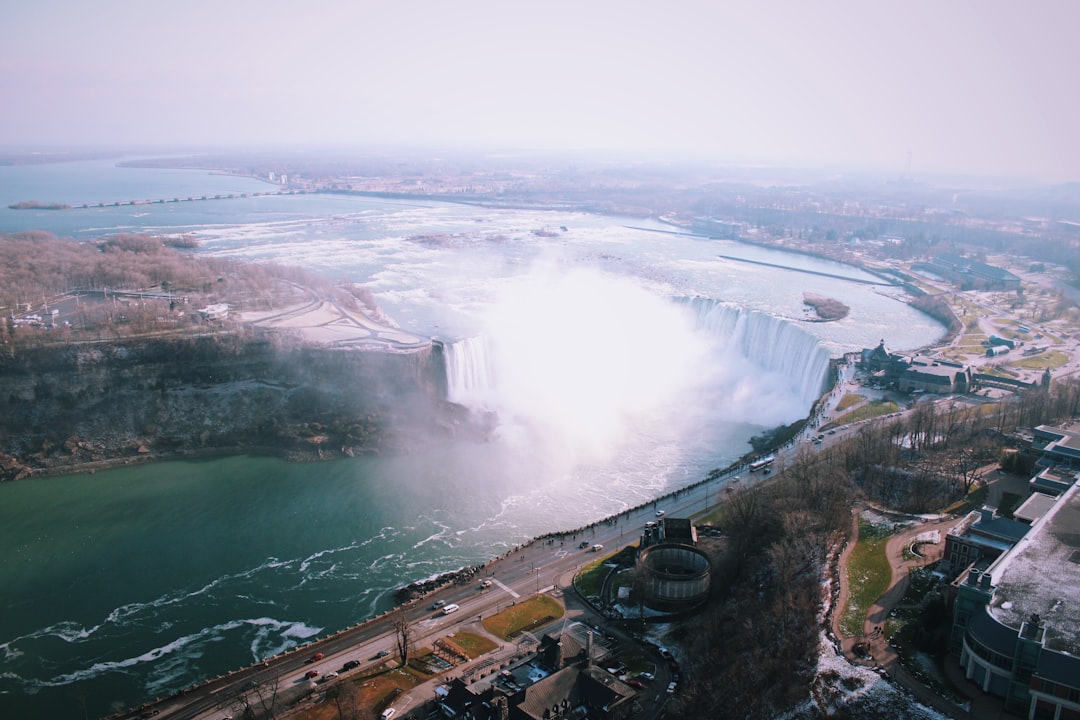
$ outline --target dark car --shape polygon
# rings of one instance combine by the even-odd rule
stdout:
[[[342,671],[348,671],[359,667],[361,662],[354,660],[350,660],[345,663],[342,667]]]
[[[310,670],[305,673],[304,677],[307,679],[317,678],[320,674],[320,671],[316,670]]]

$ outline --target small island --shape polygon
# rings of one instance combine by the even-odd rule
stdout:
[[[70,209],[72,205],[56,202],[44,203],[34,200],[28,200],[12,204],[8,206],[10,209],[21,210],[30,209],[57,210]]]
[[[848,315],[850,311],[850,307],[834,299],[808,292],[804,292],[804,304],[812,308],[817,316],[810,321],[819,322],[825,322],[834,321],[842,319]]]

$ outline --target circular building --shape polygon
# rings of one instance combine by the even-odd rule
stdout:
[[[662,543],[642,549],[637,556],[636,565],[637,582],[642,601],[647,607],[664,612],[678,612],[691,609],[705,602],[708,596],[711,571],[708,555],[692,546],[672,543]]]

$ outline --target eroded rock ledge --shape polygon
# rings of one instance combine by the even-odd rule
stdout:
[[[62,474],[157,458],[248,452],[270,452],[292,459],[304,460],[401,451],[429,439],[467,431],[468,419],[461,408],[444,403],[437,378],[444,377],[441,354],[432,345],[409,352],[373,352],[306,345],[279,336],[241,331],[211,335],[79,344],[28,349],[0,357],[0,479],[17,479],[32,474]]]

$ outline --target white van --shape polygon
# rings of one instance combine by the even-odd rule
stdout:
[[[601,544],[594,544],[592,547],[592,551],[595,552],[599,552],[603,550],[603,545]]]
[[[382,712],[380,716],[380,720],[389,720],[395,715],[396,711],[393,707],[389,707]]]
[[[446,604],[442,609],[442,615],[448,615],[459,610],[460,606],[457,604]]]

